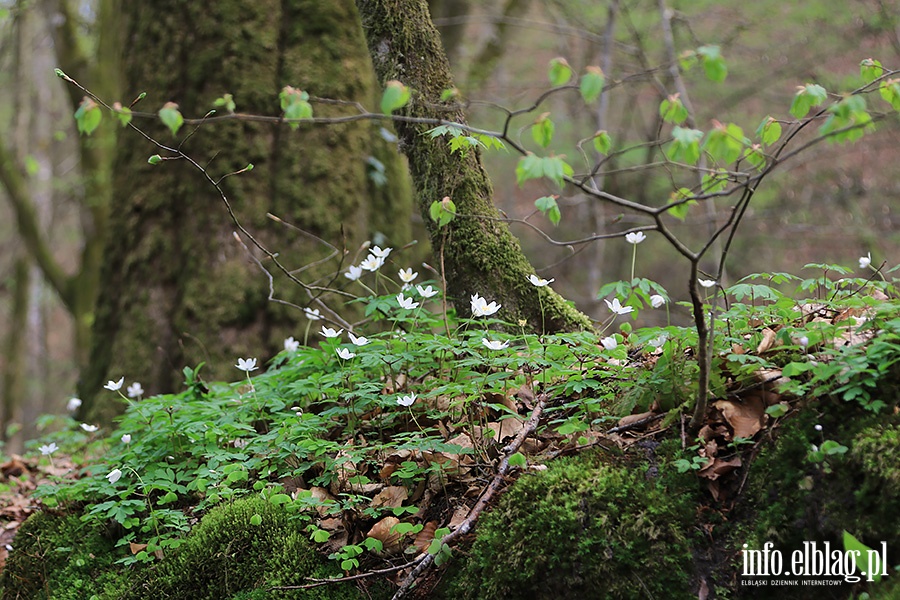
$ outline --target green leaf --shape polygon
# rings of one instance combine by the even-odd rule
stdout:
[[[770,416],[774,418],[779,418],[783,416],[788,412],[789,406],[785,403],[779,403],[768,407],[765,412]]]
[[[699,160],[700,154],[700,145],[699,143],[703,136],[703,132],[699,130],[693,129],[683,128],[679,126],[674,126],[672,134],[674,139],[666,153],[667,156],[670,160],[683,162],[687,164],[695,164]]]
[[[381,101],[381,109],[384,114],[389,115],[394,111],[403,107],[409,102],[411,95],[411,90],[399,81],[395,80],[390,80],[386,85]]]
[[[599,97],[605,84],[605,77],[601,68],[594,66],[588,66],[581,78],[579,88],[582,97],[585,103],[592,103]]]
[[[725,80],[727,76],[727,67],[721,54],[719,46],[715,45],[708,45],[696,49],[702,63],[707,78],[715,82],[721,82]]]
[[[518,162],[516,168],[517,184],[521,186],[526,180],[539,178],[543,176],[543,163],[541,158],[529,152],[526,156],[521,157]]]
[[[280,494],[275,494],[269,497],[269,502],[274,505],[277,506],[284,504],[290,503],[292,500],[290,496],[283,493],[278,493]]]
[[[521,452],[517,452],[512,455],[508,458],[508,463],[511,467],[515,467],[524,468],[527,464],[527,459]]]
[[[894,79],[890,79],[881,82],[879,89],[879,94],[881,95],[882,99],[889,103],[895,111],[900,111],[900,80]]]
[[[556,200],[557,196],[546,196],[537,199],[535,202],[535,207],[548,217],[548,218],[554,225],[558,225],[561,219],[561,213]]]
[[[715,172],[711,173],[705,173],[702,178],[701,189],[703,193],[716,193],[722,191],[726,188],[728,181],[728,172],[720,169]]]
[[[312,533],[311,538],[317,543],[323,543],[329,539],[330,535],[328,531],[320,529],[317,529]]]
[[[782,375],[786,377],[796,377],[796,376],[809,371],[813,368],[808,362],[792,362],[785,365],[782,370]]]
[[[549,145],[552,140],[554,129],[554,124],[549,118],[549,112],[541,114],[531,128],[533,138],[536,143],[545,148]]]
[[[122,126],[127,126],[131,122],[132,118],[132,112],[130,108],[122,107],[120,103],[116,102],[113,106],[117,118]]]
[[[880,556],[875,564],[870,563],[870,557],[878,555],[876,551],[864,544],[851,534],[845,530],[843,532],[843,542],[844,550],[854,563],[854,570],[860,570],[863,568],[873,567],[871,572],[865,574],[870,581],[880,582],[884,565],[879,564],[881,560]],[[866,565],[856,562],[858,556],[861,560],[864,555],[866,558]]]
[[[454,203],[448,196],[439,201],[435,201],[430,205],[429,212],[431,219],[438,224],[439,229],[443,227],[453,220],[456,215],[456,208]]]
[[[801,119],[807,115],[812,107],[819,106],[827,100],[827,92],[823,87],[816,84],[808,84],[799,87],[795,96],[790,109],[790,114],[796,118]]]
[[[673,123],[679,125],[685,122],[688,116],[688,112],[679,97],[678,92],[663,100],[660,105],[659,113],[664,122]]]
[[[213,103],[215,107],[223,107],[230,113],[234,113],[236,107],[235,103],[231,94],[225,94],[224,96],[217,99]]]
[[[761,123],[755,132],[765,146],[769,146],[776,142],[780,137],[782,133],[782,125],[771,116],[767,116]]]
[[[683,221],[686,217],[691,206],[692,206],[698,203],[694,200],[687,200],[689,201],[670,207],[667,212],[672,216]],[[680,189],[672,193],[670,197],[670,202],[675,202],[681,200],[692,198],[694,194],[687,188],[680,188]]]
[[[156,165],[160,163],[163,160],[161,156],[157,154],[150,156],[147,162],[152,165]]]
[[[74,115],[79,133],[86,135],[90,135],[99,125],[102,118],[102,114],[100,108],[95,101],[85,96]]]
[[[612,145],[612,141],[610,136],[606,130],[601,130],[594,135],[593,140],[594,147],[597,152],[607,156]]]
[[[173,135],[176,135],[178,131],[183,125],[183,118],[181,114],[178,110],[178,105],[172,102],[167,102],[159,111],[158,115],[161,121],[169,128]]]
[[[882,76],[883,70],[881,63],[877,60],[870,58],[868,58],[861,61],[860,66],[860,74],[866,84],[870,83]]]
[[[733,163],[741,156],[746,142],[742,129],[738,126],[732,123],[726,125],[714,120],[714,127],[708,134],[703,147],[713,158],[727,165]]]
[[[251,517],[250,522],[250,524],[254,526],[258,526],[262,524],[262,519],[261,515],[257,514],[255,514]]]
[[[541,159],[542,165],[542,169],[544,176],[550,179],[556,183],[558,187],[563,188],[565,184],[564,177],[574,175],[574,170],[569,164],[565,162],[561,156],[552,156]]]
[[[442,91],[440,98],[442,102],[447,102],[451,100],[454,100],[459,97],[459,90],[454,87],[453,88],[449,88]]]
[[[551,60],[548,75],[551,84],[555,87],[563,85],[567,83],[571,77],[572,73],[572,69],[564,58],[558,57]]]
[[[754,144],[745,150],[743,158],[745,160],[758,170],[762,170],[767,163],[767,159],[759,144]]]

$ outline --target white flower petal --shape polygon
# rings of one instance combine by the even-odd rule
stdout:
[[[116,468],[109,473],[105,476],[111,484],[115,483],[122,477],[123,473],[120,469]]]
[[[257,358],[249,358],[245,359],[241,358],[238,358],[238,362],[235,366],[239,369],[246,372],[250,372],[257,369]]]
[[[306,307],[303,310],[306,318],[312,321],[316,321],[322,319],[319,309],[313,309]]]
[[[405,407],[409,407],[415,402],[417,398],[416,394],[410,394],[397,398],[397,404]]]
[[[509,341],[489,340],[485,338],[482,338],[482,344],[486,347],[491,350],[501,350],[505,349],[509,347]]]
[[[605,349],[610,350],[615,349],[618,345],[616,338],[611,336],[600,339],[601,343]]]
[[[299,349],[300,345],[299,341],[295,340],[292,336],[284,340],[284,347],[285,351],[290,352],[295,352]]]
[[[430,285],[423,288],[421,285],[415,285],[416,289],[422,297],[427,299],[437,295],[439,292],[433,289]]]
[[[642,232],[637,232],[627,233],[625,236],[626,241],[632,244],[638,244],[646,239],[646,235]]]
[[[109,380],[103,388],[113,391],[118,391],[122,386],[124,382],[124,376],[117,381]]]
[[[355,357],[357,355],[346,348],[338,348],[336,351],[339,357],[344,360],[349,360]]]

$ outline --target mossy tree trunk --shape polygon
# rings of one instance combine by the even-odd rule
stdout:
[[[135,135],[122,136],[114,178],[114,198],[89,371],[83,376],[81,393],[93,421],[106,421],[122,407],[109,391],[96,395],[107,378],[141,382],[146,394],[169,392],[180,385],[182,368],[206,361],[202,376],[233,381],[241,375],[234,367],[237,356],[265,359],[279,350],[288,335],[302,340],[308,323],[301,311],[268,300],[268,279],[232,236],[235,228],[215,189],[185,161],[167,161],[151,167],[147,157],[162,152]],[[223,0],[212,4],[163,0],[150,3],[126,2],[125,103],[145,89],[149,94],[135,110],[156,111],[167,101],[177,102],[184,116],[203,116],[226,93],[232,94],[240,113],[279,115],[278,92],[287,84],[307,91],[314,96],[354,100],[369,105],[378,92],[355,7],[350,0]],[[182,149],[217,178],[253,163],[254,171],[225,179],[222,185],[241,223],[294,270],[328,256],[329,248],[265,217],[270,213],[339,247],[351,249],[374,233],[370,215],[389,242],[408,242],[411,205],[408,183],[398,176],[376,191],[369,177],[367,158],[375,155],[381,162],[401,160],[399,153],[386,151],[376,125],[365,123],[298,128],[236,120],[203,125]],[[306,307],[311,296],[268,267],[275,273],[275,296]],[[145,120],[137,124],[161,141],[172,142],[172,135],[158,122]],[[337,259],[316,272],[304,271],[300,277],[306,281],[337,269]],[[317,116],[328,116],[328,106],[316,105]],[[379,206],[377,222],[370,206]]]
[[[398,122],[396,126],[401,140],[401,149],[409,160],[419,208],[428,227],[435,254],[442,252],[449,295],[462,315],[469,314],[469,296],[478,293],[490,301],[497,300],[503,304],[503,316],[513,322],[525,320],[530,328],[539,330],[543,323],[548,331],[565,331],[591,327],[591,321],[549,288],[534,288],[526,278],[535,271],[522,253],[518,240],[512,235],[492,202],[492,188],[478,153],[452,154],[445,139],[433,139],[425,133],[429,127],[418,124]],[[465,124],[463,112],[446,107],[442,111],[441,92],[453,86],[448,63],[437,32],[431,21],[425,0],[356,0],[369,48],[377,74],[382,81],[398,80],[415,90],[412,101],[401,113],[411,117],[440,118]],[[437,228],[428,216],[431,203],[449,196],[456,205],[458,216],[443,230]]]

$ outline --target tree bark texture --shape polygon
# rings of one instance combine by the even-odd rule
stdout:
[[[497,300],[503,304],[502,316],[514,323],[523,319],[532,330],[541,330],[542,322],[548,331],[567,331],[592,327],[591,321],[548,287],[535,288],[527,279],[535,271],[523,254],[518,241],[511,233],[492,202],[492,188],[478,153],[452,154],[446,139],[434,139],[425,133],[431,127],[412,123],[396,122],[402,150],[408,158],[420,210],[428,226],[434,252],[443,251],[448,293],[462,316],[470,315],[469,296],[478,293],[489,301]],[[463,112],[440,102],[441,92],[453,86],[448,63],[440,43],[440,38],[430,19],[425,0],[356,0],[375,70],[382,82],[398,80],[415,90],[411,102],[400,112],[409,117],[439,118],[465,124]],[[458,215],[444,230],[438,229],[428,216],[431,203],[449,196],[456,205]]]
[[[202,376],[233,381],[241,374],[233,367],[237,357],[267,358],[279,350],[285,337],[303,338],[307,323],[302,311],[268,301],[268,279],[232,236],[235,229],[216,190],[186,161],[166,161],[153,167],[146,161],[151,154],[167,155],[136,135],[121,135],[114,178],[114,194],[90,368],[82,380],[82,399],[92,398],[107,378],[141,382],[147,394],[170,392],[180,387],[182,367],[206,362]],[[288,84],[317,96],[372,104],[377,92],[356,10],[351,0],[223,0],[212,3],[161,0],[148,3],[126,2],[125,105],[145,89],[149,94],[134,110],[156,111],[167,101],[177,102],[184,116],[202,116],[226,93],[232,94],[239,113],[279,115],[279,91]],[[236,120],[204,124],[182,148],[216,179],[253,163],[253,171],[225,179],[222,184],[240,222],[287,266],[296,269],[328,256],[329,248],[267,218],[267,211],[339,247],[351,249],[378,232],[391,243],[409,241],[411,201],[404,173],[396,164],[403,158],[378,135],[379,124],[363,123],[298,128]],[[275,295],[304,307],[310,304],[311,296],[289,281],[259,253],[258,257],[275,276]],[[122,407],[105,391],[88,412],[96,420],[105,421]],[[395,177],[379,189],[371,181],[367,159],[371,156],[387,163],[387,172]],[[136,124],[163,142],[174,143],[171,134],[156,120],[143,120]],[[323,268],[299,274],[308,283],[338,269],[337,259]],[[328,116],[329,106],[314,105],[317,116]],[[180,140],[192,128],[186,125],[179,134]],[[342,276],[334,285],[348,283]]]

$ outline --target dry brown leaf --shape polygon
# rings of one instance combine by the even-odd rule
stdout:
[[[382,544],[382,550],[381,555],[389,555],[397,553],[400,549],[400,534],[394,531],[391,531],[394,526],[400,523],[399,519],[393,516],[387,516],[375,523],[367,534],[367,537],[379,540]]]
[[[310,489],[311,497],[320,502],[314,507],[319,515],[324,517],[329,512],[329,506],[323,504],[323,502],[336,499],[328,491],[328,490],[322,487],[315,486]]]
[[[756,350],[756,354],[761,354],[771,349],[775,345],[776,339],[776,332],[770,328],[767,327],[762,330],[762,339]]]
[[[728,460],[724,460],[720,458],[716,458],[707,464],[698,471],[698,476],[714,481],[720,477],[742,466],[741,458],[737,456]]]
[[[414,546],[421,552],[427,551],[433,539],[438,525],[437,521],[428,521],[417,535],[413,543]]]
[[[384,507],[395,508],[402,506],[403,502],[408,498],[408,492],[406,488],[402,486],[388,486],[374,496],[370,504],[371,507],[376,508]]]
[[[491,440],[501,443],[508,438],[514,438],[524,427],[524,422],[520,418],[514,417],[508,417],[499,422],[489,422],[486,428],[493,432]]]
[[[655,412],[650,411],[642,413],[633,415],[629,415],[620,419],[618,423],[618,427],[624,427],[648,418],[653,416]]]
[[[728,400],[720,400],[714,403],[715,407],[722,412],[723,416],[732,429],[734,437],[751,438],[764,426],[766,417],[765,412],[766,404],[760,396],[747,396],[743,402],[735,402]]]
[[[144,550],[148,547],[148,544],[142,544],[131,542],[129,543],[131,554],[135,555]]]
[[[462,504],[457,507],[452,516],[448,526],[451,530],[455,530],[459,525],[463,523],[468,516],[470,511],[469,511],[468,507]]]

